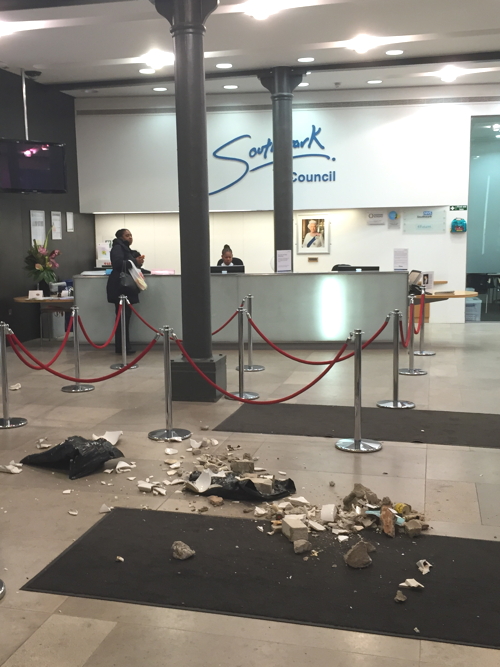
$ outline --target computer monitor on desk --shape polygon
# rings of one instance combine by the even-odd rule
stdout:
[[[379,266],[355,266],[339,265],[335,265],[332,269],[332,271],[343,272],[356,272],[375,271],[379,271]]]
[[[240,273],[245,273],[245,269],[244,265],[236,265],[230,266],[222,264],[217,266],[210,266],[210,270],[212,274],[219,274]]]

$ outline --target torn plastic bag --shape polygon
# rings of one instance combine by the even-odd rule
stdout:
[[[257,501],[273,501],[296,493],[296,488],[293,480],[289,479],[283,481],[273,480],[273,494],[264,494],[258,490],[250,479],[238,479],[233,473],[229,473],[225,476],[219,478],[215,473],[212,477],[210,486],[205,492],[198,494],[206,496],[215,495],[227,499]],[[201,473],[198,471],[193,471],[188,480],[192,482],[196,481]]]
[[[62,443],[44,452],[29,455],[22,460],[23,464],[57,469],[68,470],[70,480],[84,477],[100,469],[107,460],[123,457],[123,453],[104,438],[99,438],[95,440],[89,440],[80,436],[71,436]]]

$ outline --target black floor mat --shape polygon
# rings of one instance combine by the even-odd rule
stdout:
[[[409,409],[362,408],[362,436],[368,439],[385,441],[412,442],[494,448],[500,447],[500,414],[464,413]],[[346,406],[330,406],[302,404],[256,405],[244,404],[214,429],[220,431],[292,435],[319,437],[352,438],[354,433],[354,408]]]
[[[392,539],[371,532],[365,536],[377,546],[372,565],[364,570],[354,570],[346,567],[342,556],[358,538],[354,536],[341,545],[330,532],[311,539],[319,554],[304,561],[303,556],[294,554],[292,545],[281,535],[270,536],[257,530],[257,525],[268,526],[268,522],[168,512],[116,508],[24,586],[24,590],[178,608],[424,639],[500,648],[500,600],[496,588],[500,558],[500,543],[425,535],[415,540],[402,535]],[[393,601],[398,585],[407,578],[415,578],[426,586],[423,590],[409,590],[404,605]],[[196,555],[188,561],[176,561],[171,556],[171,544],[180,539],[196,550]],[[415,565],[419,559],[428,559],[434,566],[428,575],[422,576]],[[116,562],[116,556],[124,557],[124,562]]]

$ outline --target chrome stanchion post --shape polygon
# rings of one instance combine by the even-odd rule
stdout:
[[[191,437],[192,433],[188,430],[173,427],[173,411],[172,388],[170,341],[171,336],[175,338],[172,328],[165,326],[160,329],[161,333],[157,334],[157,340],[159,335],[163,335],[164,361],[164,379],[165,401],[165,416],[166,428],[152,431],[148,433],[148,438],[152,440],[159,441],[184,440]]]
[[[123,295],[119,296],[121,307],[122,305],[120,324],[121,330],[122,352],[122,362],[120,363],[113,364],[109,367],[114,370],[118,370],[125,367],[127,364],[126,337],[126,315],[127,297]],[[135,364],[130,367],[130,370],[139,368],[137,364]]]
[[[242,307],[238,307],[237,311],[238,313],[238,365],[237,367],[239,379],[239,388],[238,392],[231,392],[233,397],[226,396],[229,400],[233,400],[234,397],[244,398],[248,400],[254,400],[259,398],[259,394],[252,392],[245,392],[244,387],[244,317],[246,310]]]
[[[345,451],[359,453],[366,453],[375,452],[381,450],[382,446],[380,442],[372,440],[363,439],[361,433],[361,413],[362,409],[361,386],[362,332],[360,329],[356,329],[354,332],[354,409],[355,416],[354,433],[354,439],[341,439],[337,441],[336,448]]]
[[[80,360],[79,337],[79,326],[78,317],[79,309],[76,305],[72,307],[73,325],[73,338],[74,348],[75,370],[74,375],[78,380],[80,376]],[[86,384],[80,384],[77,380],[76,384],[62,387],[60,391],[67,393],[82,393],[91,391],[95,389],[93,385],[85,383]]]
[[[424,350],[425,338],[425,286],[422,287],[422,292],[424,295],[424,306],[423,311],[421,314],[422,321],[419,338],[419,350],[413,352],[415,356],[435,356],[436,353],[432,351]]]
[[[1,375],[2,390],[3,416],[0,420],[0,429],[7,429],[20,427],[27,424],[27,419],[23,418],[10,417],[9,404],[9,392],[7,362],[7,350],[6,339],[7,335],[13,333],[5,322],[0,322],[0,353]]]
[[[414,368],[414,320],[411,323],[410,339],[408,348],[409,364],[409,368],[401,368],[398,374],[412,376],[417,376],[426,375],[427,371],[420,369]],[[410,309],[414,304],[414,297],[412,294],[410,297]]]
[[[393,319],[393,400],[385,400],[377,402],[377,406],[382,408],[405,409],[415,408],[415,403],[399,399],[399,324],[402,319],[402,315],[398,308],[391,312]]]
[[[253,295],[249,294],[246,298],[247,306],[247,359],[248,363],[244,367],[244,372],[259,372],[265,370],[265,366],[253,364],[253,329],[251,325],[251,321],[253,314]]]

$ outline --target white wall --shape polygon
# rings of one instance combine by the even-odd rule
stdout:
[[[436,279],[449,281],[441,289],[464,290],[465,284],[466,234],[405,234],[402,229],[390,230],[385,226],[367,226],[366,209],[351,210],[322,210],[315,213],[318,218],[322,215],[331,219],[331,253],[321,255],[294,255],[294,272],[328,272],[337,263],[380,266],[380,270],[393,271],[393,248],[409,248],[409,269],[434,270]],[[231,246],[235,255],[243,259],[248,273],[267,273],[272,271],[273,243],[273,218],[270,212],[241,212],[237,213],[212,213],[210,217],[211,261],[215,265],[226,242]],[[146,255],[145,266],[150,269],[173,269],[180,273],[178,214],[132,214],[128,215],[96,215],[96,242],[112,239],[116,230],[125,227],[133,231],[134,247]],[[464,301],[460,299],[434,304],[431,309],[431,322],[464,322]],[[454,214],[448,212],[447,231]],[[307,257],[318,257],[318,262],[310,263]]]

